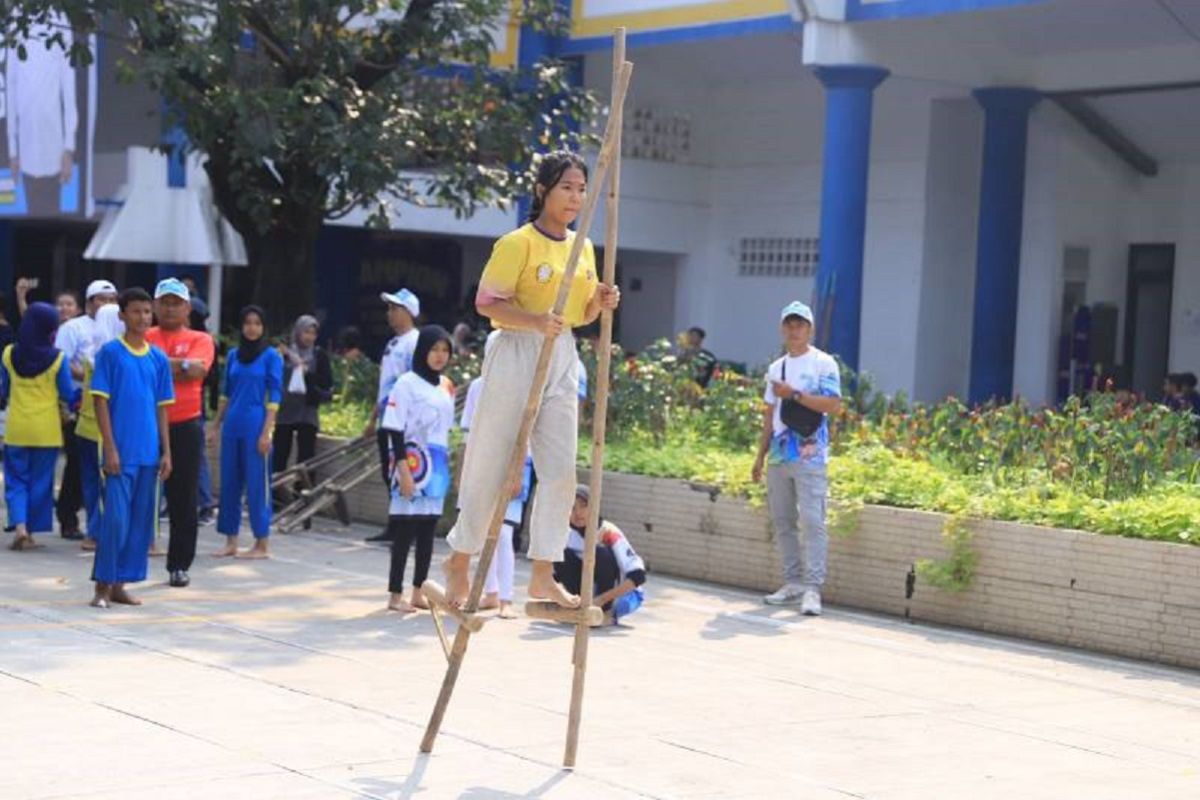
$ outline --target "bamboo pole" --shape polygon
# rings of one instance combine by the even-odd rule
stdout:
[[[588,609],[592,606],[594,587],[595,549],[600,515],[608,398],[610,380],[613,321],[612,310],[603,310],[601,316],[592,440],[592,454],[589,481],[589,511],[584,540],[581,586],[581,606]],[[576,626],[573,655],[573,677],[567,736],[563,763],[565,768],[574,768],[576,761],[586,675],[590,626],[581,620]],[[606,203],[606,215],[603,280],[609,286],[615,285],[616,255],[618,243],[621,151],[621,125],[616,125],[612,171]],[[625,28],[617,28],[613,41],[613,81],[615,86],[625,62]],[[619,122],[624,111],[614,103],[613,115]]]
[[[476,614],[509,500],[508,489],[519,481],[527,450],[531,431],[539,409],[554,346],[554,338],[547,337],[543,342],[516,440],[508,465],[504,488],[496,499],[487,537],[480,555],[465,609],[466,614]],[[444,680],[420,746],[421,753],[431,752],[453,692],[469,642],[471,630],[461,625],[456,632]],[[602,188],[619,139],[620,113],[634,66],[626,61],[613,88],[612,106],[598,157],[591,176],[591,185]],[[559,315],[563,311],[601,192],[595,191],[588,194],[553,309]]]

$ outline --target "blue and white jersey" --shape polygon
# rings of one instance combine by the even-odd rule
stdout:
[[[404,433],[405,444],[404,463],[392,463],[391,499],[389,510],[390,515],[440,515],[451,484],[449,449],[449,435],[454,422],[453,386],[445,377],[439,386],[434,386],[414,372],[407,372],[396,381],[388,398],[382,422],[383,429]],[[409,469],[416,491],[411,499],[401,496],[398,469]]]
[[[786,355],[772,363],[767,370],[764,401],[773,408],[773,437],[769,455],[771,463],[788,463],[796,461],[818,465],[826,465],[828,458],[829,430],[827,417],[823,419],[815,435],[806,441],[785,426],[781,418],[781,401],[773,394],[772,381],[784,381],[795,389],[806,394],[831,397],[841,397],[840,372],[834,357],[812,346],[802,356]]]

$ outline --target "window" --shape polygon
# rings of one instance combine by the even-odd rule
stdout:
[[[622,155],[631,158],[670,162],[688,162],[691,157],[691,119],[689,115],[648,108],[633,108],[623,116],[622,145]]]
[[[738,275],[746,277],[811,277],[816,274],[819,257],[819,237],[777,237],[740,238],[738,250]]]

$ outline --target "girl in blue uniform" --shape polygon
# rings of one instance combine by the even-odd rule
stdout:
[[[221,557],[267,558],[271,516],[270,479],[270,457],[276,413],[282,397],[283,360],[278,351],[268,346],[265,336],[265,315],[260,307],[252,305],[241,310],[241,344],[229,353],[222,396],[215,424],[208,434],[212,438],[220,430],[220,498],[217,531],[227,537],[226,547],[214,555]],[[242,553],[237,551],[243,493],[245,493],[255,545]]]
[[[38,302],[29,306],[20,324],[18,343],[4,348],[0,370],[0,396],[8,398],[8,422],[4,456],[5,496],[10,526],[15,528],[15,537],[9,549],[19,551],[35,548],[34,534],[51,531],[53,526],[53,487],[55,466],[63,441],[60,402],[70,402],[73,392],[69,367],[62,353],[52,345],[58,325],[58,313],[52,305]]]

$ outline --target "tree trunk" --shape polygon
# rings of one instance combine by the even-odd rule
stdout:
[[[312,313],[316,289],[315,256],[316,239],[320,230],[320,219],[314,223],[305,225],[303,235],[291,230],[274,229],[258,236],[245,237],[253,288],[252,302],[263,307],[266,313],[268,330],[275,334],[289,332],[294,321],[299,315]]]

